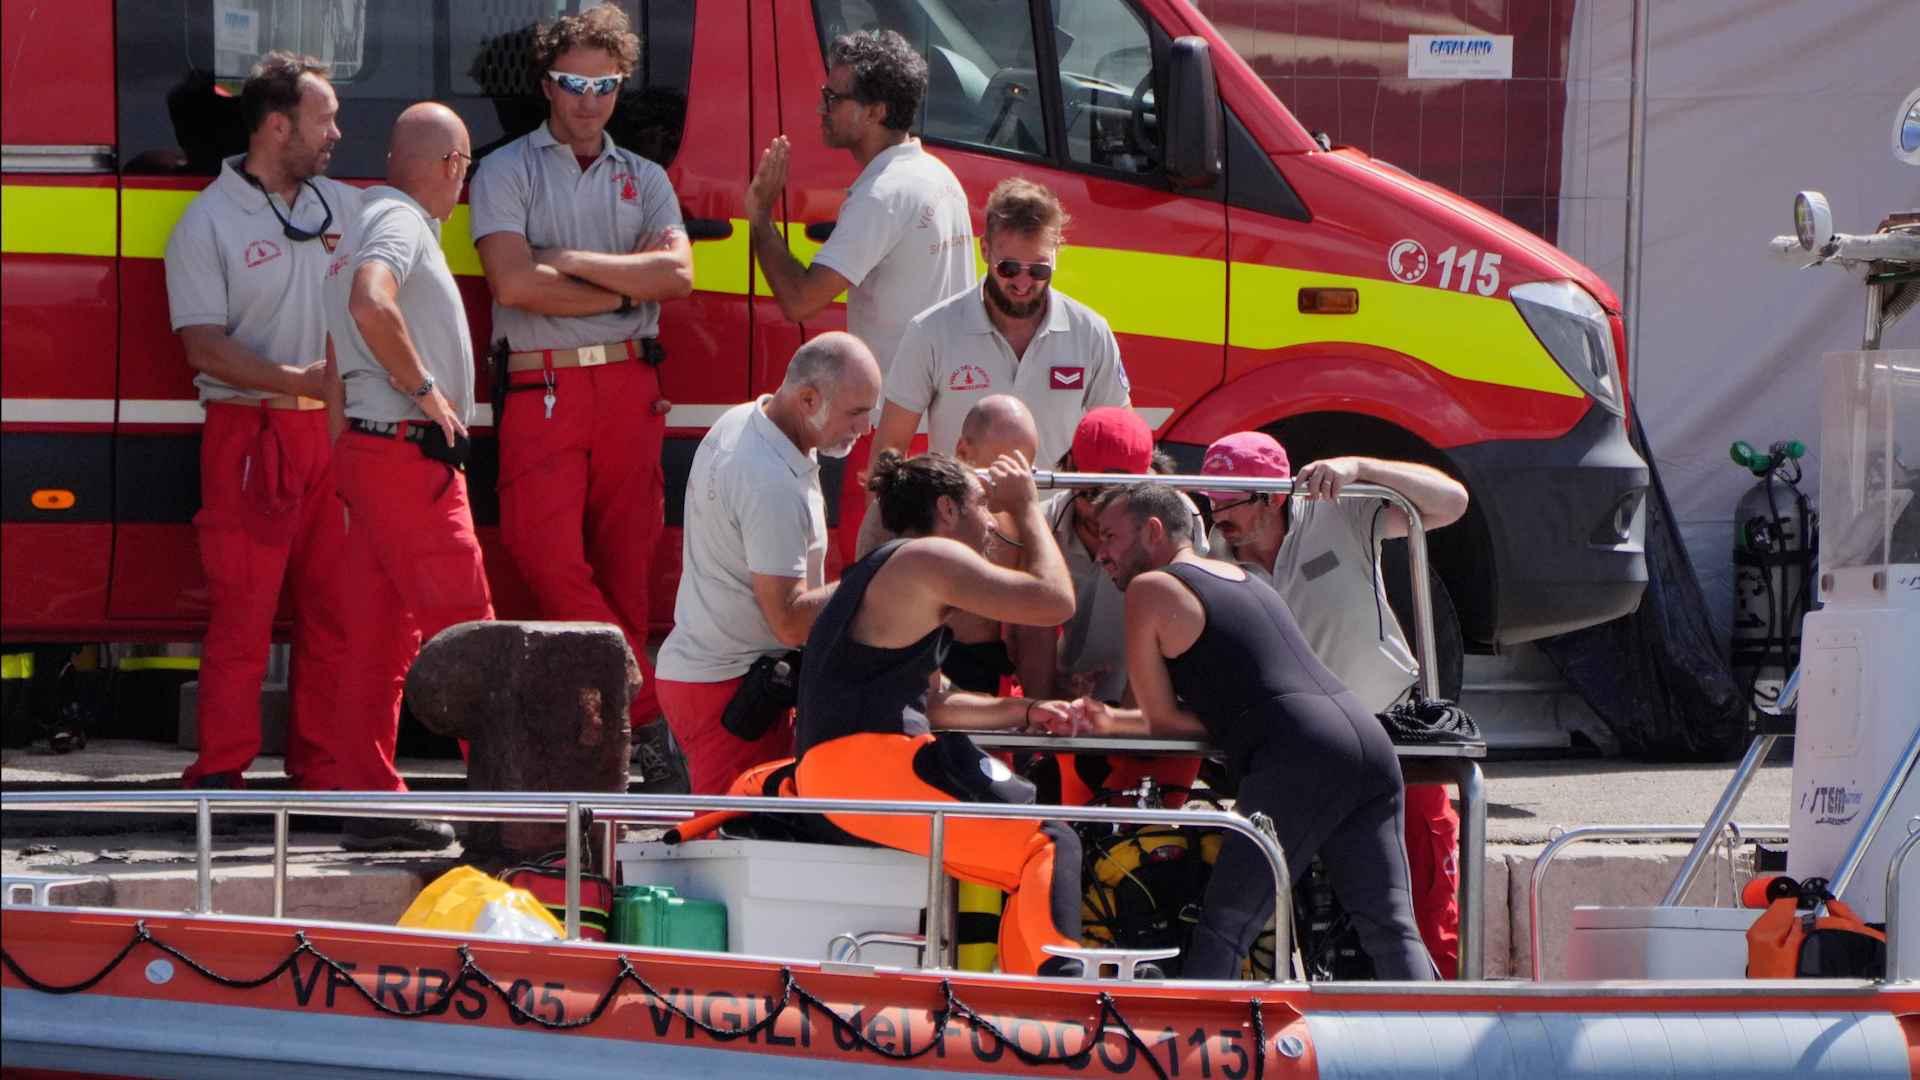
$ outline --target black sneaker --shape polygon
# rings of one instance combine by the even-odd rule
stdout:
[[[663,717],[633,729],[631,737],[631,779],[644,793],[689,794],[691,789],[686,760]]]
[[[348,818],[342,829],[340,843],[344,850],[362,852],[393,851],[439,851],[453,844],[456,838],[452,826],[444,822],[420,819]]]

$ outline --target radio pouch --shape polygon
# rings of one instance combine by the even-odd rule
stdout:
[[[802,650],[796,649],[783,654],[764,656],[753,662],[722,714],[721,725],[728,733],[747,742],[763,737],[797,701],[797,689],[802,659]]]

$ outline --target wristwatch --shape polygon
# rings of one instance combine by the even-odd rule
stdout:
[[[629,314],[634,310],[636,306],[628,295],[622,294],[621,296],[622,304],[611,313],[618,315],[625,315]]]
[[[436,385],[435,380],[430,373],[424,382],[418,389],[407,392],[410,397],[417,399],[422,399],[432,392]]]

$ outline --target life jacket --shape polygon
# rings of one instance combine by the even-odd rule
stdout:
[[[1800,883],[1784,876],[1751,881],[1742,894],[1747,906],[1767,908],[1746,933],[1749,955],[1747,978],[1884,978],[1886,962],[1886,934],[1867,925],[1845,904],[1828,892],[1825,879],[1812,878]],[[1815,915],[1822,901],[1826,906],[1826,915]]]

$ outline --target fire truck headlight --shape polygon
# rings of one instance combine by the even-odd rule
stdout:
[[[1568,279],[1520,284],[1509,290],[1512,301],[1545,349],[1574,382],[1615,415],[1624,415],[1610,325],[1605,310],[1585,289]]]

